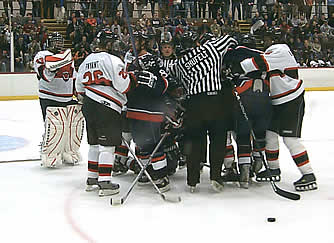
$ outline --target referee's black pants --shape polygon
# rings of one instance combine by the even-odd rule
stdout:
[[[190,186],[194,186],[200,182],[200,163],[203,162],[203,154],[205,154],[207,147],[207,137],[209,137],[209,150],[210,172],[210,179],[215,180],[221,177],[222,168],[225,152],[227,132],[231,127],[233,115],[232,117],[233,98],[231,89],[227,89],[219,92],[204,93],[192,96],[188,100],[186,106],[185,129],[185,153],[187,157],[187,184]]]

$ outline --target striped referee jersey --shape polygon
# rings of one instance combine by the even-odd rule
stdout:
[[[187,95],[194,95],[206,92],[220,91],[222,88],[222,80],[221,74],[224,56],[227,50],[237,45],[237,41],[228,35],[226,35],[216,39],[210,40],[200,46],[195,47],[190,50],[173,64],[169,69],[170,74],[181,80],[187,85]]]

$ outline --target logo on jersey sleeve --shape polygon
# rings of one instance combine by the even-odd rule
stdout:
[[[71,78],[73,77],[73,72],[74,70],[71,64],[71,63],[67,65],[60,68],[56,73],[55,78],[61,78],[66,82]]]

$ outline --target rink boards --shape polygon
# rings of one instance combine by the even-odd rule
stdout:
[[[0,76],[0,100],[21,100],[38,99],[38,82],[37,77],[35,73],[1,73]],[[306,90],[313,91],[325,91],[334,90],[334,68],[299,68],[299,75],[302,80],[304,80]]]

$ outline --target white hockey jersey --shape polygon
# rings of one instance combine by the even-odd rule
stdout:
[[[45,65],[46,61],[45,60],[46,57],[54,55],[54,53],[47,51],[39,51],[34,58],[34,71],[37,73],[39,81],[39,98],[48,99],[60,102],[68,102],[73,99],[74,85],[73,76],[74,66],[73,62],[66,65],[53,72],[48,70]]]
[[[101,52],[97,53],[91,53],[80,66],[78,72],[76,79],[76,89],[78,93],[83,93],[90,98],[104,105],[121,113],[122,107],[126,104],[127,100],[126,94],[130,88],[130,78],[129,74],[125,72],[125,65],[121,59],[105,52]]]
[[[265,52],[266,53],[260,55],[260,58],[249,58],[245,60],[240,63],[243,70],[247,73],[258,70],[267,71],[269,76],[270,89],[270,93],[273,105],[279,105],[290,101],[296,98],[304,92],[304,86],[303,81],[298,78],[298,65],[294,57],[289,48],[286,44],[276,44],[269,47]]]

